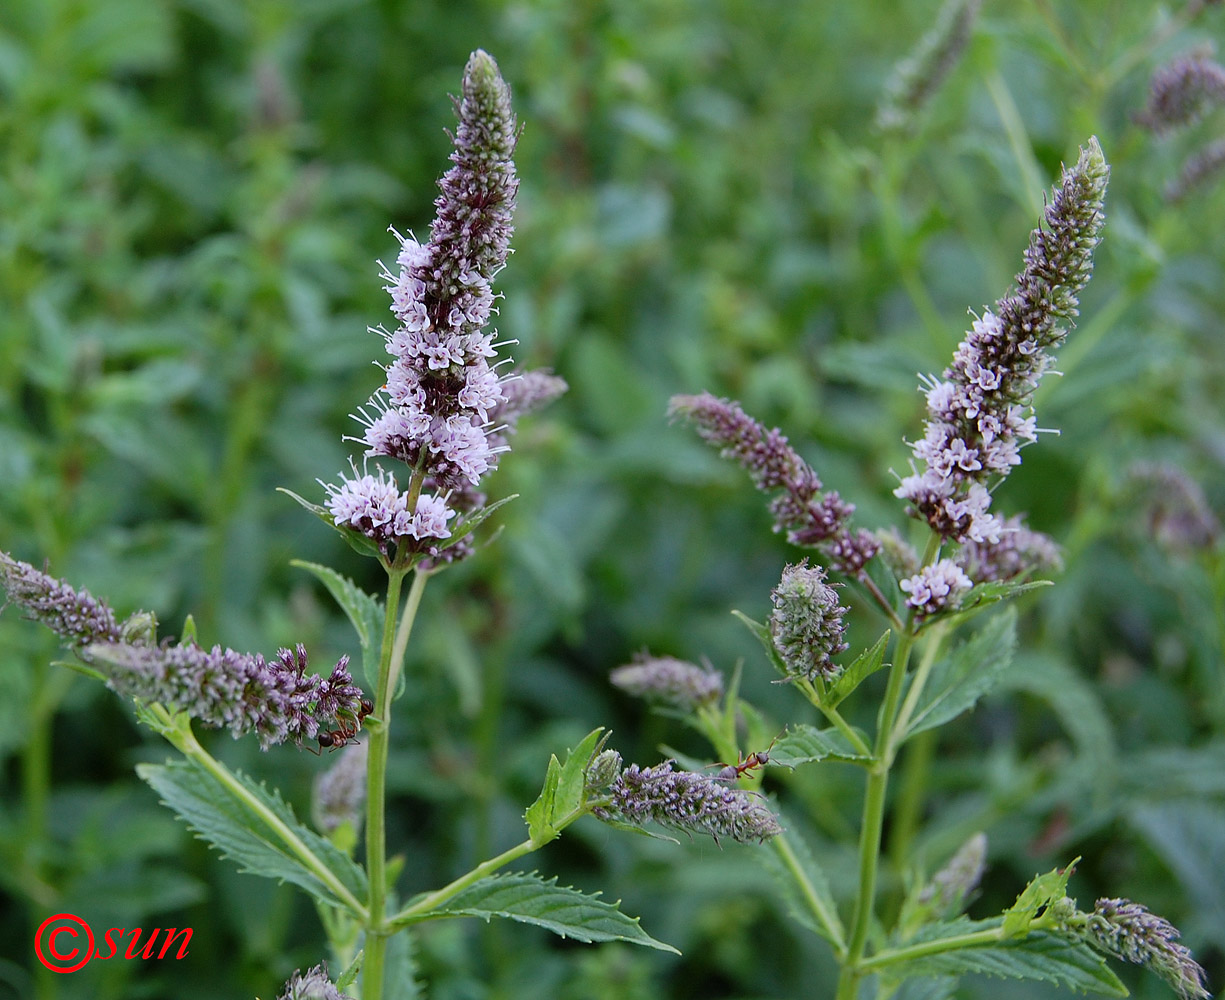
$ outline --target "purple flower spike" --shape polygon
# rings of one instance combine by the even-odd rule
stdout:
[[[1158,68],[1153,75],[1146,107],[1134,117],[1138,123],[1159,134],[1192,124],[1200,119],[1213,107],[1225,102],[1225,68],[1212,59],[1210,50],[1186,53]]]
[[[385,383],[355,417],[363,426],[367,456],[403,460],[413,471],[409,490],[401,494],[389,474],[343,476],[339,485],[328,487],[328,506],[337,522],[367,535],[386,553],[391,543],[439,562],[439,540],[450,537],[447,520],[484,503],[476,488],[508,446],[506,438],[518,413],[561,391],[565,383],[540,374],[518,393],[515,410],[492,361],[497,355],[493,332],[484,331],[494,311],[493,278],[506,263],[518,182],[512,157],[518,133],[507,87],[493,58],[479,50],[471,56],[464,75],[450,169],[441,180],[429,242],[395,233],[400,246],[393,266],[382,269],[397,325],[392,332],[378,327],[389,355]],[[412,500],[423,486],[431,495]]]
[[[1093,912],[1088,915],[1086,928],[1090,942],[1105,951],[1131,962],[1148,966],[1168,982],[1184,1000],[1206,1000],[1210,995],[1204,984],[1205,972],[1194,959],[1190,950],[1176,942],[1180,935],[1179,931],[1165,919],[1152,913],[1143,905],[1124,899],[1101,898],[1096,901]]]
[[[783,832],[778,820],[757,794],[734,788],[698,772],[674,771],[670,760],[646,769],[632,764],[616,776],[608,793],[608,804],[594,807],[593,812],[597,817],[639,825],[652,821],[673,830],[710,835],[716,842],[724,836],[742,843],[763,842]]]
[[[823,484],[813,469],[798,455],[778,428],[768,430],[734,402],[703,393],[695,396],[677,395],[670,402],[669,415],[682,417],[694,424],[703,439],[719,449],[723,457],[733,459],[749,472],[756,487],[763,492],[777,494],[769,507],[775,519],[774,531],[785,531],[789,542],[799,546],[823,548],[829,555],[834,568],[849,575],[857,574],[880,549],[875,539],[866,532],[852,533],[847,523],[855,508],[833,491],[822,493]]]
[[[64,581],[36,569],[32,565],[15,559],[6,553],[0,551],[0,582],[11,601],[26,611],[30,618],[45,625],[58,635],[66,646],[73,647],[88,662],[86,647],[95,642],[120,642],[133,639],[117,621],[112,610],[85,590],[77,591]]]
[[[1096,139],[1091,139],[1072,169],[1065,169],[1060,183],[1053,191],[1041,225],[1033,231],[1015,289],[976,319],[940,380],[930,379],[926,395],[928,416],[924,438],[911,446],[915,457],[925,468],[903,479],[894,494],[910,502],[910,510],[946,539],[996,544],[1004,523],[990,511],[991,496],[986,485],[1004,478],[1020,460],[1020,448],[1036,439],[1037,425],[1029,404],[1033,393],[1051,362],[1049,353],[1067,336],[1059,321],[1071,322],[1077,314],[1078,296],[1088,280],[1103,221],[1102,208],[1109,170]]]
[[[361,689],[354,684],[347,667],[348,657],[342,657],[327,677],[307,673],[307,653],[300,643],[295,650],[281,649],[273,660],[216,646],[208,651],[194,644],[163,647],[99,643],[90,646],[87,651],[105,666],[109,686],[120,694],[185,712],[209,726],[229,729],[236,738],[249,732],[256,732],[263,749],[290,740],[298,744],[345,723],[355,724],[364,716]]]
[[[611,683],[630,694],[666,704],[687,711],[692,711],[704,704],[717,702],[723,695],[723,679],[721,674],[672,657],[655,657],[645,653],[636,656],[633,663],[616,668],[610,674]]]

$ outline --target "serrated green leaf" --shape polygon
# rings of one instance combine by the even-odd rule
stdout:
[[[769,752],[769,764],[794,768],[799,765],[828,759],[863,764],[872,762],[873,758],[858,752],[841,732],[833,728],[819,730],[809,725],[801,724],[790,727],[775,743]]]
[[[1026,933],[1032,920],[1037,916],[1039,911],[1051,903],[1064,897],[1068,880],[1080,858],[1078,857],[1065,867],[1035,876],[1018,897],[1014,903],[1003,915],[1002,929],[1006,936],[1012,937]]]
[[[1010,663],[1016,647],[1016,612],[1010,608],[990,620],[968,640],[958,645],[949,656],[935,667],[907,729],[908,736],[942,725],[970,708],[997,683]]]
[[[325,508],[309,501],[292,491],[282,487],[277,487],[278,491],[288,496],[294,500],[340,534],[353,549],[361,554],[372,556],[377,558],[381,556],[378,546],[367,536],[349,527],[337,524],[331,513]]]
[[[362,651],[363,673],[372,689],[377,687],[378,679],[379,656],[384,620],[383,606],[376,598],[360,589],[354,582],[326,566],[301,560],[292,560],[291,565],[307,570],[322,582],[348,617],[357,634]]]
[[[466,888],[442,907],[425,915],[422,919],[453,917],[505,918],[542,927],[558,935],[587,943],[621,941],[679,954],[675,948],[655,939],[642,930],[639,920],[622,913],[615,904],[606,903],[596,894],[585,894],[576,889],[557,885],[555,878],[546,881],[534,873],[513,873],[488,877]]]
[[[768,627],[750,618],[738,610],[730,612],[743,623],[760,643],[774,667],[785,677],[789,677],[786,667],[773,642],[773,638]]]
[[[161,765],[139,764],[136,771],[194,831],[226,857],[238,863],[243,871],[296,884],[322,903],[332,906],[344,906],[331,889],[292,852],[277,832],[205,768],[186,759]],[[358,900],[366,898],[369,888],[365,873],[351,859],[325,839],[300,823],[276,791],[270,791],[241,773],[234,776],[248,792],[279,819],[310,850]]]
[[[890,631],[886,630],[873,646],[863,652],[841,673],[830,687],[823,703],[834,709],[858,687],[861,682],[884,665],[883,659],[890,635]]]
[[[534,842],[545,843],[555,838],[559,834],[552,825],[555,814],[555,805],[557,790],[561,775],[561,766],[555,754],[551,755],[541,792],[537,799],[525,812],[525,817],[529,830],[529,835]]]
[[[392,937],[388,943],[387,949],[384,984],[384,996],[389,1000],[418,1000],[425,995],[421,984],[417,978],[418,968],[414,953],[412,934],[400,933]]]
[[[1128,992],[1103,959],[1086,945],[1044,932],[1036,932],[1024,937],[984,945],[968,947],[915,958],[889,967],[889,973],[907,977],[956,976],[973,973],[1001,978],[1012,978],[1047,982],[1079,992],[1126,998]],[[983,925],[961,922],[945,926],[959,934]]]

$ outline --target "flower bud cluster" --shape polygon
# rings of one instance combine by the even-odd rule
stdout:
[[[464,75],[451,168],[442,179],[430,240],[424,244],[396,232],[400,245],[394,268],[383,268],[397,326],[392,332],[378,327],[392,361],[386,366],[386,382],[359,414],[367,457],[399,458],[413,470],[414,486],[402,493],[391,474],[345,476],[338,486],[328,486],[328,508],[338,522],[364,533],[386,552],[391,542],[415,552],[437,552],[439,542],[452,535],[447,523],[457,512],[447,501],[451,492],[475,487],[507,446],[497,438],[493,417],[507,396],[490,360],[496,356],[493,334],[484,331],[493,311],[492,279],[506,262],[517,183],[512,157],[518,134],[508,89],[492,57],[479,50],[471,56]]]
[[[348,669],[348,657],[342,657],[327,677],[307,673],[307,652],[300,643],[295,650],[281,649],[270,662],[260,654],[248,654],[216,646],[207,651],[193,643],[169,646],[139,646],[106,642],[92,644],[86,651],[105,666],[108,686],[123,695],[182,711],[212,727],[229,729],[235,738],[250,732],[256,733],[263,748],[290,740],[298,744],[345,723],[355,725],[363,718],[361,689],[354,684]]]
[[[998,542],[978,542],[968,539],[957,554],[956,561],[970,579],[979,583],[1011,580],[1027,573],[1061,570],[1062,559],[1058,545],[1049,536],[1028,527],[1021,516],[1014,516],[1003,521]]]
[[[872,535],[865,531],[852,533],[847,524],[855,506],[843,500],[836,491],[822,492],[824,486],[815,472],[796,452],[777,428],[769,430],[744,412],[737,403],[705,393],[694,396],[680,395],[672,397],[668,414],[682,417],[695,425],[701,438],[721,449],[721,456],[733,459],[748,471],[759,491],[777,494],[770,504],[777,532],[785,531],[789,542],[798,546],[821,547],[829,556],[833,570],[855,575],[880,548]]]
[[[1212,546],[1222,537],[1222,527],[1207,500],[1202,487],[1183,470],[1174,464],[1165,462],[1136,462],[1128,469],[1125,479],[1131,501],[1135,502],[1146,523],[1147,532],[1159,544],[1172,551],[1194,551]]]
[[[1212,58],[1210,50],[1197,50],[1177,57],[1156,70],[1150,82],[1150,90],[1145,108],[1135,116],[1137,122],[1156,133],[1165,133],[1194,123],[1199,120],[1215,106],[1225,103],[1225,69]]]
[[[935,563],[925,566],[915,575],[899,582],[900,589],[908,595],[906,605],[916,610],[916,619],[921,620],[950,608],[955,609],[959,604],[961,598],[974,584],[953,559],[942,559]]]
[[[353,1000],[346,994],[342,994],[329,978],[326,962],[312,968],[304,975],[296,971],[286,985],[278,1000]]]
[[[977,888],[985,872],[988,842],[985,834],[980,832],[971,836],[957,851],[943,868],[935,874],[919,893],[919,903],[930,905],[938,913],[947,914],[958,911],[969,894]]]
[[[760,796],[728,785],[698,772],[674,771],[669,760],[647,769],[632,763],[609,782],[606,803],[594,807],[592,811],[598,817],[640,826],[651,821],[678,832],[707,834],[717,842],[723,836],[741,843],[762,842],[782,832],[778,819],[764,804]],[[606,767],[612,759],[602,755],[596,759]]]
[[[354,742],[343,748],[337,764],[316,776],[313,784],[311,810],[316,827],[325,834],[330,835],[345,822],[349,823],[355,832],[359,832],[363,824],[367,787],[368,742]]]
[[[723,695],[723,679],[721,674],[711,669],[704,669],[693,664],[673,657],[657,657],[643,653],[637,655],[632,663],[614,669],[610,675],[610,683],[632,695],[663,703],[684,711],[692,711],[704,704],[717,702]]]
[[[1051,361],[1049,352],[1062,342],[1067,332],[1057,322],[1072,320],[1077,313],[1077,296],[1088,280],[1103,220],[1102,207],[1109,171],[1096,139],[1091,139],[1072,169],[1065,169],[1044,213],[1044,224],[1033,231],[1015,289],[975,321],[940,380],[929,380],[926,396],[928,417],[924,438],[911,446],[915,457],[925,468],[903,479],[894,494],[911,502],[911,513],[923,519],[942,537],[959,541],[998,543],[1004,522],[989,511],[991,496],[986,484],[1003,478],[1020,460],[1020,447],[1036,439],[1037,427],[1028,402]]]
[[[840,605],[836,589],[827,583],[824,571],[818,567],[809,568],[806,561],[785,567],[779,584],[772,593],[773,612],[768,622],[773,643],[790,677],[816,681],[818,677],[832,679],[840,669],[831,658],[849,647],[844,638],[845,627],[842,619],[848,609]]]
[[[1184,1000],[1205,1000],[1209,995],[1204,983],[1204,970],[1194,959],[1189,949],[1175,942],[1180,936],[1179,931],[1165,919],[1152,913],[1142,905],[1125,899],[1101,898],[1096,901],[1093,912],[1087,915],[1085,927],[1089,941],[1104,951],[1131,962],[1147,966],[1167,981]]]

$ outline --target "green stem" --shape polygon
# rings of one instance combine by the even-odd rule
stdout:
[[[874,906],[883,824],[884,810],[892,751],[890,739],[914,640],[909,631],[901,636],[890,671],[885,698],[880,714],[874,755],[876,760],[868,775],[860,840],[859,888],[852,920],[851,937],[837,992],[837,1000],[854,1000],[861,975],[861,965]]]
[[[843,929],[836,911],[831,911],[811,883],[784,832],[773,838],[770,842],[793,877],[804,900],[820,925],[826,932],[834,948],[837,957],[841,959],[845,956],[847,948]]]
[[[863,739],[845,720],[835,708],[818,704],[817,706],[826,717],[847,739],[858,753],[867,757],[873,756],[872,750]]]
[[[928,774],[938,741],[936,729],[930,729],[918,734],[908,746],[903,759],[890,830],[889,855],[896,868],[900,868],[907,855],[919,826]]]
[[[468,887],[520,857],[539,849],[554,838],[555,834],[546,840],[528,839],[477,866],[464,875],[433,892],[421,897],[390,918],[387,922],[388,929],[395,929],[433,918],[434,911]],[[584,804],[560,819],[553,828],[558,832],[585,815],[590,809]]]
[[[860,963],[860,968],[866,972],[916,958],[972,947],[999,942],[1006,938],[1001,926],[964,934],[882,951]]]
[[[884,700],[878,715],[873,764],[868,775],[859,847],[859,887],[852,920],[851,936],[837,989],[836,1000],[855,1000],[864,970],[864,953],[875,904],[876,885],[881,851],[884,812],[890,767],[896,751],[895,732],[904,683],[915,640],[914,612],[912,611],[901,633],[890,669]],[[941,539],[934,532],[929,538],[922,560],[924,566],[934,563],[940,553]]]
[[[224,785],[228,792],[248,810],[262,820],[303,864],[341,901],[361,919],[367,919],[367,910],[321,859],[271,810],[245,787],[231,771],[209,754],[197,740],[188,723],[184,724],[160,706],[154,705],[152,709],[161,719],[165,726],[163,734],[184,756],[200,765]]]
[[[388,931],[384,924],[387,888],[386,861],[385,794],[392,688],[393,654],[396,644],[396,624],[405,569],[388,568],[389,577],[374,716],[377,721],[368,727],[370,733],[367,770],[366,863],[369,879],[369,906],[366,926],[365,955],[361,978],[363,1000],[382,1000],[384,971]]]

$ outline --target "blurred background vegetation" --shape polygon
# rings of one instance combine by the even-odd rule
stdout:
[[[1179,535],[1176,518],[1127,476],[1135,461],[1172,462],[1225,511],[1224,189],[1212,183],[1172,206],[1161,195],[1188,152],[1225,132],[1225,118],[1159,141],[1132,122],[1157,64],[1225,31],[1225,11],[1171,3],[986,2],[964,58],[907,134],[885,137],[871,124],[886,78],[936,16],[935,2],[838,4],[563,0],[5,0],[0,18],[0,546],[108,599],[119,612],[154,609],[170,635],[193,613],[203,642],[266,652],[303,640],[319,667],[356,648],[346,622],[294,557],[333,564],[379,592],[380,574],[274,488],[312,495],[347,462],[350,414],[375,387],[381,342],[364,331],[388,316],[374,258],[395,252],[387,224],[426,234],[462,65],[476,46],[498,57],[523,123],[519,220],[499,324],[521,364],[552,367],[572,385],[564,401],[525,423],[491,488],[522,495],[497,516],[507,530],[473,560],[429,587],[396,728],[390,842],[405,853],[404,894],[424,889],[517,840],[549,755],[603,724],[627,758],[655,762],[661,742],[700,753],[696,739],[609,689],[606,673],[644,647],[730,669],[743,658],[745,692],[781,726],[796,715],[731,608],[762,618],[789,552],[745,478],[664,417],[669,395],[710,389],[782,428],[867,526],[906,525],[892,491],[922,419],[915,372],[939,372],[976,311],[1005,293],[1059,164],[1096,133],[1113,167],[1106,236],[1075,332],[1037,404],[1046,435],[1000,492],[1000,511],[1023,512],[1066,547],[1067,572],[1022,606],[1025,650],[1003,691],[941,733],[914,850],[929,873],[974,829],[990,835],[990,871],[972,915],[999,912],[1032,874],[1083,855],[1074,893],[1136,897],[1178,924],[1218,988],[1225,980],[1225,571],[1215,538]],[[0,998],[273,997],[292,970],[325,958],[316,916],[291,889],[238,873],[193,839],[133,774],[134,763],[168,756],[113,694],[56,666],[54,642],[11,609],[0,620]],[[739,849],[645,842],[584,822],[535,860],[545,872],[616,899],[685,956],[569,945],[528,927],[446,923],[422,931],[418,959],[432,998],[785,998],[832,992],[827,946],[789,921],[767,878]],[[191,956],[183,962],[94,964],[69,977],[44,972],[31,954],[33,928],[64,909],[102,926],[192,926]],[[836,841],[856,828],[860,772],[829,764],[783,792],[839,890],[851,865]],[[329,760],[207,734],[222,758],[276,784],[306,814],[311,779]],[[1045,998],[1048,987],[967,979],[963,997]],[[1163,983],[1124,971],[1137,997],[1167,996]],[[858,649],[880,626],[866,613],[852,624]],[[883,882],[888,906],[905,871],[896,866]]]

